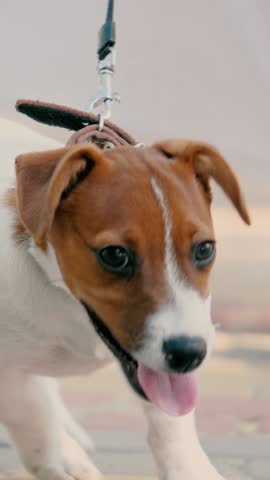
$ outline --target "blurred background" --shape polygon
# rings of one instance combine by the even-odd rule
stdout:
[[[251,212],[252,226],[246,227],[219,191],[214,189],[214,215],[218,245],[218,257],[213,277],[213,319],[220,325],[214,355],[201,374],[202,395],[198,413],[198,424],[202,440],[213,459],[229,479],[269,479],[270,423],[270,198],[269,190],[270,172],[269,152],[270,148],[270,1],[263,0],[116,0],[115,16],[117,27],[117,67],[114,86],[121,96],[121,104],[113,106],[112,119],[139,140],[148,143],[166,137],[185,137],[207,141],[219,148],[238,175]],[[35,123],[15,111],[14,106],[17,98],[39,99],[83,109],[97,89],[96,62],[97,32],[104,21],[107,0],[58,0],[49,3],[40,0],[8,1],[0,0],[0,59],[1,69],[0,92],[0,177],[12,177],[15,155],[27,151],[54,148],[67,140],[72,132]],[[94,434],[97,444],[97,460],[108,474],[152,475],[154,471],[143,438],[144,422],[133,395],[129,392],[116,367],[111,367],[90,379],[82,378],[63,382],[64,395],[76,414]],[[0,444],[0,472],[16,471],[16,459],[3,434],[3,440]]]

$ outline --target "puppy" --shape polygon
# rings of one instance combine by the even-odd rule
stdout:
[[[249,224],[249,217],[235,176],[219,152],[209,145],[190,141],[169,140],[144,148],[123,147],[104,152],[89,143],[42,153],[32,153],[19,156],[16,161],[16,188],[1,187],[0,230],[0,388],[0,420],[10,433],[26,468],[40,480],[95,480],[100,475],[86,454],[92,447],[85,432],[75,422],[62,403],[52,378],[87,373],[105,365],[116,357],[128,382],[141,400],[149,427],[149,441],[161,480],[216,480],[221,479],[200,447],[194,424],[193,413],[197,396],[196,370],[211,352],[214,330],[210,315],[209,275],[215,259],[215,239],[210,211],[211,197],[209,182],[212,177],[226,193],[245,222]]]

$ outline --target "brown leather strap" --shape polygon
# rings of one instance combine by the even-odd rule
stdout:
[[[128,145],[136,145],[136,143],[132,138],[132,141],[128,141],[126,135],[125,137],[121,136],[113,129],[105,124],[101,132],[98,129],[98,125],[94,125],[88,126],[74,133],[71,137],[67,143],[67,145],[89,142],[94,143],[101,148],[107,148],[123,146]]]
[[[48,125],[60,127],[75,131],[67,143],[69,145],[77,143],[89,142],[93,142],[101,148],[107,148],[128,145],[137,145],[135,139],[122,129],[110,121],[106,121],[101,132],[98,128],[99,122],[99,117],[95,116],[94,114],[78,110],[65,106],[44,102],[21,99],[16,102],[16,110],[24,114],[37,121]]]

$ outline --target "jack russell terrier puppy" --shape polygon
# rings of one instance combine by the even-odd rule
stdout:
[[[1,186],[0,229],[0,420],[8,430],[27,469],[40,480],[96,480],[100,475],[87,454],[91,447],[87,434],[72,418],[62,402],[53,378],[88,373],[103,366],[115,356],[132,388],[141,399],[149,427],[149,442],[162,480],[222,480],[208,460],[198,441],[193,415],[197,394],[197,385],[194,370],[200,366],[211,351],[214,332],[210,314],[209,276],[215,257],[215,239],[210,211],[211,197],[209,182],[212,177],[226,193],[245,222],[249,224],[249,217],[235,175],[217,150],[206,144],[183,140],[169,140],[144,148],[121,147],[105,152],[90,144],[83,144],[46,152],[21,155],[16,160],[16,187]]]

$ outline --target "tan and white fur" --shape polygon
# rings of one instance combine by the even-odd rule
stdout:
[[[166,338],[182,334],[200,336],[206,341],[208,355],[211,350],[214,331],[210,314],[209,267],[204,271],[196,271],[190,261],[189,253],[191,242],[214,238],[210,209],[211,197],[208,180],[214,178],[230,198],[244,220],[250,223],[236,178],[220,154],[211,146],[197,142],[170,140],[145,148],[123,148],[102,152],[92,145],[85,144],[42,153],[21,155],[16,162],[17,186],[1,184],[0,227],[0,420],[9,432],[27,469],[41,480],[95,480],[99,474],[88,455],[91,450],[91,442],[85,432],[72,418],[60,398],[54,378],[92,372],[113,360],[113,356],[97,334],[80,301],[88,303],[101,317],[119,343],[133,358],[151,368],[159,370],[165,369],[161,346]],[[178,418],[168,416],[150,403],[142,400],[143,407],[149,427],[149,441],[161,480],[222,480],[201,449],[196,432],[193,412]],[[101,269],[92,250],[108,245],[131,245],[142,260],[135,276],[128,281],[119,280]]]

